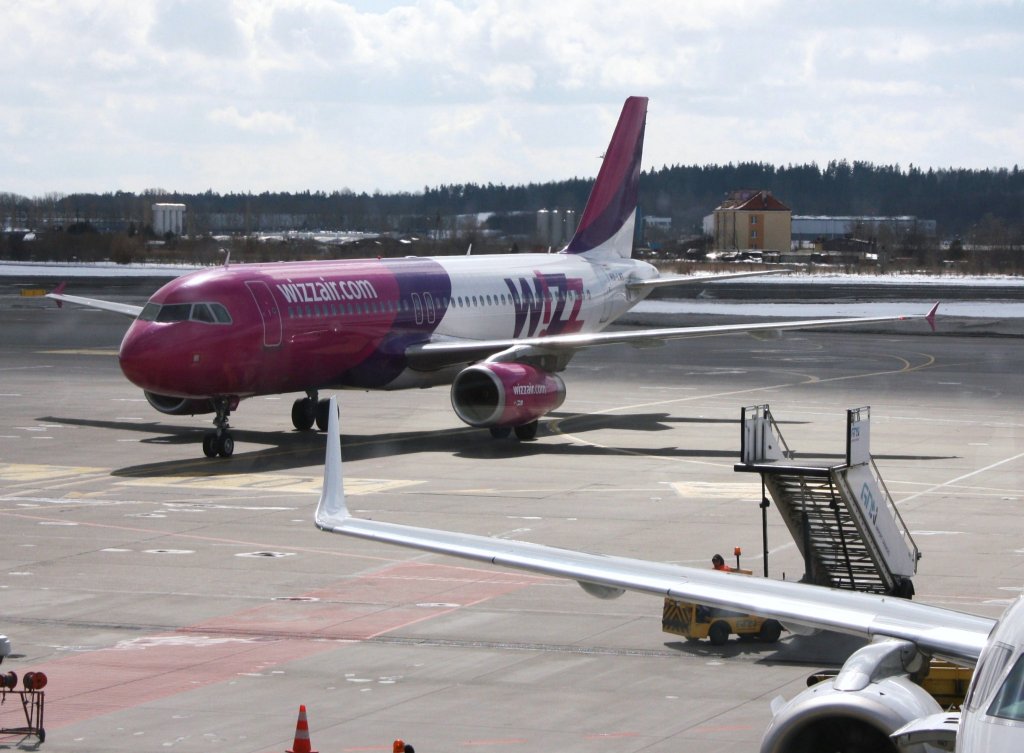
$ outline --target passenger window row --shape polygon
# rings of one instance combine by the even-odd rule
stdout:
[[[391,300],[350,303],[323,303],[295,305],[289,305],[287,310],[288,318],[314,318],[388,313],[389,314],[414,311],[407,298],[397,302]],[[512,305],[512,297],[503,294],[468,296],[440,297],[438,308],[442,311],[450,306],[458,308],[477,308],[483,306]],[[589,291],[583,294],[572,291],[558,291],[546,297],[553,301],[573,302],[579,299],[590,299]]]

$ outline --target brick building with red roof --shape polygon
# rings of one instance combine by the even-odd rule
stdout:
[[[791,246],[792,210],[765,190],[742,190],[732,192],[714,211],[714,249],[718,251],[770,250],[787,253]]]

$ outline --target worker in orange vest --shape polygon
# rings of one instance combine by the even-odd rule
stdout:
[[[719,554],[716,553],[712,559],[712,564],[714,569],[727,572],[731,572],[732,568],[725,564],[724,558]]]

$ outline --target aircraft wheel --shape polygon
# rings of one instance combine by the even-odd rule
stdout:
[[[495,439],[503,439],[508,437],[511,435],[512,431],[511,427],[497,427],[493,426],[489,428],[490,435]]]
[[[774,643],[778,641],[781,635],[781,624],[777,621],[773,619],[767,619],[762,625],[759,631],[758,636],[759,640],[766,643]]]
[[[204,454],[206,457],[211,458],[216,457],[218,453],[216,444],[217,440],[217,436],[213,433],[209,433],[204,436],[202,445]]]
[[[222,457],[227,458],[233,456],[234,446],[234,442],[233,438],[230,434],[226,433],[217,439],[217,446],[218,454]]]
[[[321,431],[327,431],[330,411],[330,403],[329,399],[321,399],[316,404],[316,410],[315,421],[317,428]]]
[[[514,427],[516,437],[520,440],[526,441],[535,439],[538,431],[538,421],[534,420],[526,424]]]
[[[710,626],[708,634],[711,644],[717,646],[725,645],[728,641],[731,631],[728,624],[722,621],[717,621]]]
[[[316,405],[308,398],[300,398],[293,403],[291,415],[293,426],[300,431],[306,431],[312,428],[316,418]]]

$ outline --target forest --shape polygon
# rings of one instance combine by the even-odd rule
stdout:
[[[454,239],[462,233],[485,239],[502,232],[479,233],[483,228],[513,234],[531,231],[529,216],[510,221],[518,213],[532,213],[543,208],[582,209],[594,178],[576,177],[562,181],[510,186],[494,184],[444,184],[414,192],[392,194],[356,192],[350,190],[246,193],[183,193],[153,187],[139,193],[120,191],[98,194],[48,194],[35,198],[0,192],[0,226],[9,231],[32,230],[40,243],[26,245],[18,232],[4,232],[0,253],[5,259],[52,254],[70,239],[79,250],[95,247],[110,257],[137,256],[140,242],[154,239],[149,226],[150,206],[160,201],[187,205],[187,235],[199,238],[219,233],[236,234],[288,230],[341,230]],[[675,165],[645,170],[640,181],[640,211],[644,216],[671,217],[674,239],[699,237],[701,222],[729,192],[739,189],[768,189],[797,215],[909,215],[938,221],[938,241],[1008,249],[1024,249],[1024,175],[1018,167],[982,169],[905,167],[839,160],[821,166],[814,164],[779,166],[756,162],[722,165]],[[490,212],[489,227],[455,226],[454,216]],[[457,242],[435,252],[458,252],[466,244]]]

